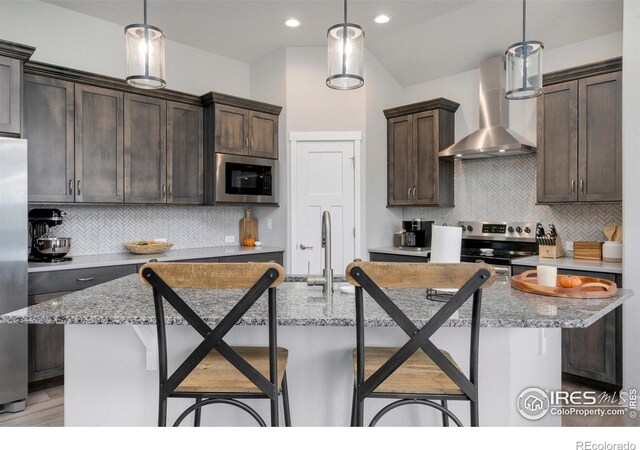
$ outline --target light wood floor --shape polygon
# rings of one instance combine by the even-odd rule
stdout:
[[[64,390],[63,386],[55,387],[31,393],[28,397],[25,411],[17,413],[0,413],[0,427],[5,426],[25,427],[36,426],[64,426]],[[623,416],[585,417],[574,415],[562,417],[562,426],[566,427],[587,426],[607,426],[611,427],[630,426],[640,426],[640,418],[632,419],[627,414]],[[589,389],[566,381],[563,385],[563,389],[570,392],[582,389]]]
[[[63,386],[58,386],[39,391],[30,393],[27,398],[25,410],[17,413],[0,413],[0,426],[24,427],[47,426],[55,427],[64,425],[64,390]]]

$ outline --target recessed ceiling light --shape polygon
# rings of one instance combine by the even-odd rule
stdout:
[[[386,15],[382,14],[373,18],[373,20],[375,23],[382,24],[388,23],[390,21],[390,17]]]
[[[289,18],[291,19],[288,19],[284,22],[286,26],[293,28],[297,27],[301,25],[301,21],[297,19],[293,18]]]

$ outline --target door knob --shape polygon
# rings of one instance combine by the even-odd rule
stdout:
[[[303,244],[300,244],[299,248],[303,250],[309,249],[313,249],[313,246],[307,246]]]

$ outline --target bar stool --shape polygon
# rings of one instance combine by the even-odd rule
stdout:
[[[385,398],[398,399],[380,410],[369,423],[373,427],[386,413],[398,407],[409,404],[419,404],[434,408],[442,412],[443,426],[449,426],[449,418],[462,427],[461,421],[448,409],[448,401],[459,400],[470,401],[470,424],[478,427],[478,347],[482,288],[490,286],[495,278],[495,268],[485,264],[387,263],[355,262],[346,267],[347,279],[355,288],[356,310],[356,348],[354,352],[354,385],[351,422],[351,426],[363,426],[365,398]],[[470,346],[470,375],[466,377],[449,353],[438,349],[429,338],[473,295]],[[416,288],[458,288],[457,292],[440,308],[422,328],[418,328],[387,295],[381,288],[397,289]],[[397,324],[410,338],[401,348],[365,347],[364,322],[364,290]]]
[[[159,397],[158,426],[166,426],[167,398],[194,398],[195,403],[183,411],[174,424],[178,426],[190,413],[195,411],[194,424],[200,427],[201,407],[212,404],[228,404],[242,409],[254,418],[260,426],[266,426],[265,422],[255,410],[237,399],[261,398],[270,399],[271,426],[279,426],[278,401],[281,393],[283,398],[285,425],[291,426],[286,376],[288,350],[277,346],[276,288],[284,281],[285,271],[280,265],[273,263],[167,263],[151,262],[141,266],[140,275],[142,282],[153,287],[153,294],[157,326],[159,357]],[[248,289],[226,316],[212,330],[176,292],[175,288],[211,289],[211,302],[216,301],[216,290],[229,289]],[[163,297],[204,339],[172,374],[168,377],[167,356],[167,341]],[[231,347],[222,339],[268,289],[268,319],[269,347]]]

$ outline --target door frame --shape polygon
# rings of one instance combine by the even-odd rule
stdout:
[[[289,132],[290,150],[288,159],[290,164],[288,201],[290,206],[288,210],[289,236],[287,261],[291,271],[296,267],[297,261],[296,245],[298,240],[296,219],[298,212],[297,204],[298,198],[297,192],[294,188],[298,172],[296,153],[298,149],[298,143],[305,142],[341,141],[346,142],[352,142],[354,146],[354,225],[355,229],[354,246],[354,258],[361,258],[361,188],[361,149],[362,133],[358,131],[345,131],[341,132]]]

